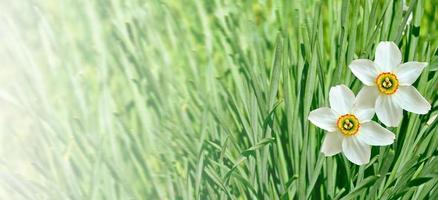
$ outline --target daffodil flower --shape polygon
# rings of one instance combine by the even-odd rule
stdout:
[[[362,99],[359,96],[356,98],[353,92],[344,85],[338,85],[330,89],[329,98],[330,108],[326,107],[319,108],[310,112],[308,118],[312,123],[328,132],[322,144],[321,151],[325,156],[331,156],[343,152],[347,159],[358,165],[362,165],[369,162],[371,154],[371,145],[376,146],[383,146],[392,144],[395,138],[394,134],[377,123],[371,120],[374,115],[374,109],[361,106]]]
[[[430,110],[431,106],[427,101],[412,85],[418,78],[423,70],[428,64],[424,62],[412,62],[402,63],[402,56],[400,51],[394,42],[380,42],[376,49],[375,58],[374,62],[367,59],[359,59],[352,61],[349,67],[354,75],[365,85],[357,95],[363,99],[362,106],[374,107],[379,120],[387,126],[392,127],[398,126],[402,118],[404,110],[418,114],[425,114]]]

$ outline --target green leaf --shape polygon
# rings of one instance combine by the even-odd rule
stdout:
[[[257,150],[269,144],[274,142],[275,140],[276,139],[272,137],[270,138],[265,138],[261,140],[255,145],[247,149],[240,153],[244,156],[249,156],[254,154],[256,150]]]
[[[410,187],[414,187],[419,186],[426,183],[427,182],[433,179],[433,177],[419,177],[417,178],[416,178],[408,182],[408,186]]]
[[[362,181],[361,181],[359,185],[357,186],[350,192],[345,196],[342,199],[344,200],[353,199],[360,195],[362,192],[368,189],[368,185],[369,186],[373,184],[377,181],[380,176],[376,175],[378,176],[372,176],[368,177]]]

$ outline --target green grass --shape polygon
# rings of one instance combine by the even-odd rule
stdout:
[[[410,9],[403,11],[403,0],[353,0],[315,1],[264,0],[254,1],[210,0],[203,1],[173,0],[95,0],[91,1],[65,0],[20,1],[0,4],[4,46],[0,58],[17,72],[14,79],[1,87],[0,99],[25,117],[15,128],[4,128],[8,134],[1,141],[20,153],[21,163],[3,160],[0,166],[1,199],[290,199],[438,199],[438,122],[434,118],[438,113],[438,13],[436,0],[411,0],[406,3]],[[418,60],[430,63],[415,85],[432,105],[432,110],[426,115],[405,113],[401,126],[391,129],[396,135],[395,144],[385,147],[373,147],[371,163],[363,166],[355,166],[341,154],[325,158],[319,151],[325,132],[307,121],[309,111],[328,104],[328,91],[331,86],[344,83],[357,93],[362,85],[348,69],[348,64],[355,58],[374,58],[374,50],[379,41],[393,40],[402,50],[404,61]],[[27,166],[19,171],[15,166]]]

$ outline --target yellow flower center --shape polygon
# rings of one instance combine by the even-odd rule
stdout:
[[[394,94],[397,90],[399,86],[399,82],[396,75],[392,73],[388,72],[384,72],[384,73],[379,74],[375,80],[379,91],[384,94],[389,95],[390,95]]]
[[[352,136],[358,133],[360,126],[359,120],[354,115],[350,114],[346,114],[341,116],[340,116],[337,121],[337,126],[341,133],[345,135],[346,136]]]

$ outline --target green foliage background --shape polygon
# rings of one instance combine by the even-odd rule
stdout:
[[[4,47],[0,52],[3,65],[13,69],[13,77],[2,82],[0,99],[21,116],[18,125],[5,123],[2,131],[9,134],[2,136],[3,153],[15,156],[2,160],[0,181],[5,199],[438,199],[438,131],[436,118],[438,111],[438,2],[434,0],[409,0],[404,7],[402,0],[349,0],[315,1],[263,0],[253,1],[207,0],[21,0],[1,3],[2,40]],[[308,122],[307,117],[310,110],[327,105],[329,87],[344,83],[356,93],[362,86],[346,67],[355,58],[374,58],[374,49],[379,41],[393,40],[402,49],[404,61],[425,61],[430,63],[415,85],[432,105],[432,110],[424,116],[405,112],[401,126],[390,130],[397,134],[395,144],[385,147],[373,147],[371,162],[363,167],[351,163],[341,154],[326,158],[319,151],[325,133]],[[23,158],[20,162],[12,162],[12,157]]]

